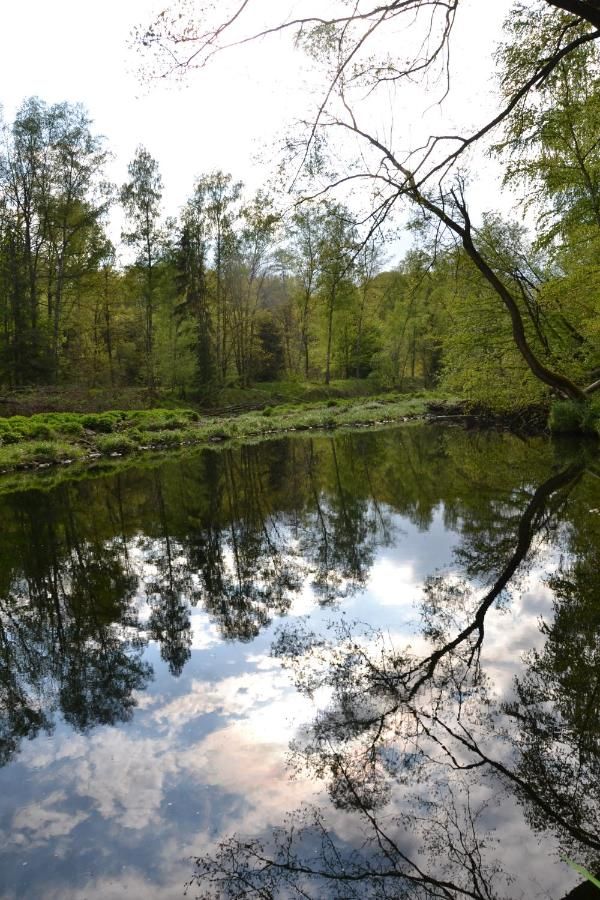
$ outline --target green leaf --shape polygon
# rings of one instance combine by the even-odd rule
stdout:
[[[600,881],[582,866],[567,858],[564,858],[563,861],[597,887],[600,888]]]

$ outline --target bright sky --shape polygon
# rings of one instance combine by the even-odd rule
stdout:
[[[24,0],[14,3],[4,0],[0,22],[0,102],[9,121],[25,96],[36,95],[49,102],[80,101],[87,107],[97,132],[105,135],[114,157],[108,176],[117,183],[125,181],[127,164],[140,142],[158,159],[164,180],[166,213],[174,215],[189,194],[196,176],[220,167],[255,189],[264,181],[265,164],[256,159],[258,153],[271,164],[276,153],[277,137],[302,109],[306,98],[298,88],[300,58],[292,51],[289,40],[276,39],[222,56],[208,69],[190,75],[185,84],[157,82],[142,86],[138,75],[139,57],[127,44],[133,26],[147,22],[166,4],[152,0],[52,0]],[[444,122],[477,122],[489,101],[488,88],[493,71],[491,53],[510,0],[464,0],[453,52],[460,74],[451,97],[440,114]],[[485,208],[496,204],[496,186],[488,169],[477,180],[477,205]],[[283,7],[319,9],[319,0],[256,0],[264,9],[280,14]]]

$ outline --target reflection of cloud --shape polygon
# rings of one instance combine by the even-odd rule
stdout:
[[[422,584],[417,577],[414,567],[411,563],[399,564],[390,559],[382,558],[373,565],[369,580],[368,589],[369,593],[377,603],[383,606],[405,607],[412,611],[414,605],[422,596]]]
[[[153,713],[153,717],[156,722],[169,728],[172,732],[207,714],[216,713],[224,717],[244,717],[247,726],[259,737],[268,734],[272,742],[283,744],[289,740],[300,722],[308,719],[314,710],[313,705],[294,690],[289,677],[276,662],[265,657],[261,661],[261,671],[234,676],[213,682],[192,681],[190,689],[186,694],[173,700]]]
[[[11,838],[21,851],[33,850],[56,856],[77,844],[77,855],[95,852],[98,831],[102,836],[102,863],[112,875],[81,874],[87,880],[77,888],[42,888],[46,900],[111,900],[118,897],[179,898],[192,869],[188,857],[210,851],[216,841],[233,833],[256,836],[283,822],[287,812],[314,798],[320,787],[301,775],[291,782],[286,764],[287,744],[300,724],[310,720],[317,705],[324,707],[331,693],[321,692],[314,703],[297,694],[289,675],[274,658],[238,646],[230,653],[243,661],[245,674],[208,681],[184,677],[176,688],[186,693],[169,697],[169,686],[162,682],[163,693],[135,693],[139,699],[134,724],[112,729],[101,728],[88,735],[74,735],[60,730],[48,741],[37,741],[24,747],[21,758],[31,779],[38,779],[38,796],[50,791],[39,806],[28,804],[13,817]],[[412,541],[422,551],[401,559],[389,552],[375,560],[366,593],[345,603],[357,610],[366,609],[370,622],[384,625],[387,641],[400,652],[410,640],[413,655],[429,654],[433,646],[413,627],[422,595],[421,575],[427,536]],[[496,696],[507,696],[514,674],[522,670],[521,651],[540,644],[538,617],[552,613],[552,594],[540,582],[540,568],[522,579],[505,611],[488,610],[482,662]],[[502,798],[502,805],[486,813],[486,821],[502,834],[502,852],[512,871],[534,872],[543,884],[547,866],[543,853],[534,865],[529,858],[532,834],[515,802]],[[218,629],[203,611],[192,610],[192,649],[203,650],[222,643]],[[362,826],[357,817],[328,810],[339,837],[357,845],[362,841]],[[414,784],[396,786],[385,816],[401,815]],[[309,578],[292,605],[295,615],[312,611],[316,603]],[[495,783],[491,780],[473,788],[473,799],[483,803],[495,800]],[[403,847],[415,855],[422,849],[416,828],[403,836]],[[377,659],[380,647],[367,636],[356,640]],[[120,862],[135,855],[141,870],[120,869]],[[215,665],[225,665],[220,654],[207,653],[204,659],[216,657]],[[140,609],[147,618],[149,607],[141,596]],[[485,592],[480,586],[473,586],[478,598]],[[144,563],[147,578],[152,574],[150,564]],[[60,842],[79,827],[76,837]],[[508,759],[510,746],[499,746]]]
[[[192,650],[203,650],[221,643],[221,638],[218,626],[210,621],[208,614],[198,610],[193,610],[191,617],[191,622],[192,640],[190,645]]]
[[[177,870],[172,864],[166,874],[170,888],[166,888],[164,883],[157,883],[154,879],[137,872],[121,872],[118,877],[92,877],[82,887],[74,888],[62,884],[54,889],[50,886],[44,892],[44,900],[121,900],[126,897],[137,900],[181,900],[185,883],[190,877],[190,863],[186,867],[183,863]]]
[[[68,740],[55,739],[51,741],[37,741],[24,746],[20,758],[20,763],[32,770],[41,770],[47,767],[65,760],[75,760],[84,756],[88,752],[89,740],[84,736],[71,733]]]
[[[171,833],[176,821],[167,807],[169,791],[178,785],[214,788],[202,802],[201,830],[193,840],[186,832],[190,853],[210,846],[215,839],[233,830],[259,831],[268,824],[277,824],[292,804],[297,806],[308,793],[300,779],[290,788],[285,760],[288,741],[300,719],[310,719],[311,705],[296,694],[278,662],[266,657],[260,659],[262,670],[213,682],[191,681],[189,693],[165,703],[161,696],[137,714],[144,715],[154,734],[150,737],[125,729],[103,729],[87,736],[57,736],[52,742],[53,750],[32,754],[27,762],[30,769],[45,768],[62,791],[50,794],[40,807],[25,806],[13,820],[13,840],[27,849],[66,834],[94,814],[111,823],[106,831],[107,846],[127,829],[127,845],[143,847],[150,835]],[[224,726],[191,745],[189,739],[189,722],[217,712],[223,717]],[[94,882],[85,896],[111,897],[107,883]],[[58,808],[62,802],[72,811],[68,813]],[[82,835],[81,848],[86,848],[86,837]],[[166,868],[173,862],[164,860]]]
[[[291,607],[288,614],[292,616],[302,616],[312,612],[316,607],[318,602],[316,598],[313,583],[307,578],[303,582],[299,591],[293,594]]]
[[[55,791],[46,797],[42,803],[29,804],[18,811],[13,818],[12,825],[12,839],[16,845],[26,845],[28,849],[37,846],[43,846],[47,840],[67,835],[74,830],[77,825],[88,817],[88,813],[80,812],[74,813],[55,808],[67,801],[67,794],[63,791]]]
[[[515,675],[520,674],[523,667],[522,653],[539,648],[544,642],[544,637],[540,630],[540,618],[551,619],[553,615],[553,594],[543,581],[551,566],[547,565],[542,569],[537,567],[523,578],[518,591],[513,592],[510,604],[503,610],[491,609],[486,617],[486,638],[483,649],[482,659],[485,665],[485,671],[497,697],[507,697],[512,691],[512,685]]]
[[[141,690],[133,691],[133,697],[135,701],[135,706],[137,711],[142,710],[146,710],[160,705],[165,702],[164,697],[159,694],[151,694]]]
[[[290,781],[286,760],[286,747],[273,740],[270,732],[263,729],[262,736],[246,722],[241,721],[232,723],[220,730],[211,733],[201,743],[179,755],[180,766],[191,774],[200,775],[197,762],[201,760],[201,779],[207,784],[218,787],[229,794],[236,794],[243,798],[245,811],[242,816],[236,811],[234,820],[228,824],[221,822],[221,830],[226,833],[228,827],[243,833],[261,830],[269,824],[278,824],[289,809],[300,803],[311,793],[306,782],[300,778]]]
[[[177,768],[175,753],[170,753],[167,741],[147,738],[133,740],[124,732],[107,730],[98,735],[90,745],[89,753],[78,765],[75,776],[77,795],[92,799],[96,809],[102,817],[116,819],[123,828],[142,829],[159,820],[159,810],[163,797],[165,777]]]
[[[268,832],[271,827],[281,824],[287,812],[313,796],[316,788],[301,778],[290,781],[285,759],[285,749],[265,732],[261,736],[245,721],[236,721],[211,734],[196,744],[181,750],[173,740],[151,742],[161,748],[160,752],[143,755],[149,742],[131,740],[124,735],[105,749],[111,751],[113,769],[103,773],[103,791],[109,793],[102,805],[103,814],[111,814],[117,827],[112,832],[113,841],[132,818],[132,810],[123,807],[128,800],[122,789],[129,774],[127,760],[134,757],[137,764],[161,770],[154,782],[162,788],[159,803],[153,802],[145,829],[134,832],[135,840],[127,839],[128,855],[158,833],[163,837],[145,872],[128,865],[109,876],[86,875],[87,880],[77,888],[60,886],[43,892],[44,900],[118,900],[125,896],[155,900],[180,900],[185,882],[191,877],[193,870],[192,857],[213,850],[215,842],[235,833],[253,836]],[[164,806],[158,809],[167,787],[169,774],[174,774],[176,783],[216,788],[207,792],[197,830],[188,827],[174,832]],[[76,772],[74,787],[78,793],[90,796],[85,769]],[[237,803],[223,805],[223,797],[238,797]],[[110,780],[117,777],[117,786]],[[145,801],[152,799],[146,792]]]

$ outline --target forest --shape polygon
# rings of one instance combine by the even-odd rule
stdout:
[[[119,189],[103,180],[103,167],[108,151],[82,107],[65,103],[50,106],[37,98],[26,99],[11,126],[5,126],[1,167],[0,296],[2,324],[0,359],[2,384],[10,386],[57,384],[83,380],[88,386],[144,384],[147,388],[207,392],[232,382],[241,386],[288,376],[329,382],[332,376],[364,378],[371,375],[394,383],[418,375],[432,380],[439,372],[439,352],[432,339],[432,324],[415,305],[415,293],[430,277],[426,255],[413,253],[399,272],[382,273],[383,244],[373,239],[362,246],[349,210],[326,201],[301,208],[285,221],[276,211],[274,198],[262,192],[250,198],[230,173],[215,172],[199,177],[177,221],[162,216],[162,183],[158,162],[141,146],[129,166],[129,181]],[[107,237],[108,217],[113,206],[121,205],[126,224],[119,249]],[[391,349],[385,346],[382,335],[392,320],[402,333]],[[118,251],[131,248],[128,265],[117,265]],[[392,368],[383,362],[392,350]]]
[[[328,194],[305,197],[292,204],[272,189],[250,194],[232,172],[200,173],[176,219],[165,215],[160,164],[144,146],[138,147],[123,185],[109,184],[104,173],[111,143],[97,135],[85,107],[65,102],[51,105],[34,96],[25,100],[12,121],[3,124],[0,164],[0,384],[7,390],[28,386],[143,387],[153,396],[167,392],[178,398],[215,397],[222,388],[285,380],[329,384],[332,379],[362,379],[370,390],[433,388],[500,411],[544,403],[555,390],[538,376],[515,341],[510,316],[499,309],[497,290],[461,241],[441,241],[425,202],[404,222],[363,220],[353,207]],[[587,41],[564,56],[533,94],[526,94],[504,120],[502,133],[489,152],[503,170],[505,186],[513,192],[515,216],[509,219],[494,209],[484,213],[477,227],[477,252],[515,301],[528,349],[543,368],[561,372],[571,385],[594,381],[600,374],[600,253],[600,89],[597,44]],[[503,91],[528,66],[540,37],[515,17],[508,23],[497,61],[497,79]],[[115,214],[124,222],[119,243],[108,237]],[[556,28],[555,15],[540,27]],[[410,247],[398,261],[398,247]]]
[[[25,99],[13,122],[4,124],[0,168],[0,384],[10,388],[32,385],[143,386],[181,396],[281,379],[329,382],[333,378],[367,379],[378,388],[435,387],[498,408],[537,403],[547,397],[547,387],[532,374],[512,338],[509,317],[499,314],[496,294],[459,245],[441,246],[427,223],[416,217],[402,231],[382,228],[366,232],[349,207],[329,198],[308,200],[281,214],[281,197],[262,191],[251,197],[231,173],[213,172],[199,176],[178,219],[164,217],[159,163],[141,146],[128,166],[129,180],[120,187],[107,183],[104,170],[110,145],[94,133],[92,121],[82,106]],[[539,358],[577,381],[596,378],[600,369],[599,311],[600,189],[600,96],[597,48],[589,45],[560,64],[535,97],[511,119],[494,153],[505,162],[505,178],[535,229],[491,211],[484,214],[478,232],[479,245],[518,301],[529,342]],[[124,224],[119,247],[108,238],[109,215],[120,206]],[[515,55],[528,50],[515,41],[505,49],[500,65],[515,66]],[[388,259],[399,240],[413,245],[392,268]]]

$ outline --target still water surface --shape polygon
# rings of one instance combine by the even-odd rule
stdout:
[[[206,451],[150,466],[0,497],[0,897],[8,899],[181,898],[189,881],[189,896],[280,898],[562,898],[581,880],[559,859],[565,855],[597,871],[600,867],[600,465],[594,448],[414,424],[386,431],[278,441],[230,451]]]

